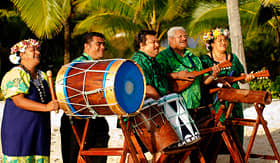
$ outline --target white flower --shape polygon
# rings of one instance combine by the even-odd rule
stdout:
[[[21,57],[16,55],[16,54],[12,54],[9,56],[9,60],[14,64],[19,64],[20,58]]]

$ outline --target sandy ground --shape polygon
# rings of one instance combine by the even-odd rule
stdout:
[[[268,123],[269,130],[277,147],[278,151],[280,151],[280,100],[277,100],[266,106],[263,114],[265,119]],[[61,156],[60,137],[59,126],[60,128],[60,118],[62,114],[62,110],[59,114],[52,113],[52,117],[51,152],[51,163],[63,163]],[[251,153],[260,154],[266,154],[273,155],[272,150],[269,144],[265,135],[262,127],[260,125],[257,136],[255,140],[253,148]],[[123,140],[123,136],[121,130],[115,128],[111,130],[110,135],[112,135],[109,141],[109,147],[122,147]],[[254,107],[250,107],[244,110],[245,118],[256,119],[256,112]],[[245,138],[244,149],[246,149],[248,144],[249,139],[252,131],[252,127],[245,127]],[[278,161],[257,159],[253,159],[249,158],[249,163],[273,163]],[[219,155],[218,158],[217,163],[229,162],[229,155]],[[119,162],[120,156],[108,156],[107,163],[115,163]],[[2,118],[2,113],[3,109],[0,109],[0,115]],[[3,108],[3,103],[0,102],[0,108]],[[150,159],[150,154],[146,156]],[[190,162],[187,159],[185,163]],[[1,156],[0,159],[1,161]]]

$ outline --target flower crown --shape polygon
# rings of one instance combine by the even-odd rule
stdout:
[[[34,47],[39,48],[40,46],[39,42],[34,39],[27,39],[29,40],[24,40],[17,43],[11,47],[11,51],[10,53],[11,55],[9,57],[10,61],[14,64],[19,64],[20,58],[21,57],[17,55],[17,52],[21,52],[24,53],[26,48],[29,47]]]
[[[227,39],[229,38],[230,34],[228,29],[227,29],[215,28],[217,29],[204,33],[203,39],[205,42],[208,41],[215,39],[220,35],[224,35],[226,38]]]
[[[217,29],[204,33],[203,38],[204,41],[206,46],[207,50],[209,50],[209,45],[210,47],[209,41],[216,39],[219,35],[224,35],[226,39],[228,39],[230,35],[229,30],[227,29],[215,28]]]

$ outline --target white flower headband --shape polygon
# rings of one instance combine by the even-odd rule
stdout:
[[[215,28],[217,29],[204,33],[203,39],[205,42],[205,44],[208,51],[209,49],[209,45],[210,47],[209,41],[212,40],[216,39],[219,35],[223,35],[227,38],[225,39],[229,39],[230,35],[230,33],[228,29],[227,29]]]
[[[10,61],[14,64],[19,64],[20,60],[20,56],[16,53],[19,52],[20,52],[24,53],[26,48],[29,47],[34,47],[39,48],[40,46],[39,42],[34,39],[27,39],[29,40],[24,40],[19,42],[11,47],[11,53],[10,51],[11,55],[9,57]]]

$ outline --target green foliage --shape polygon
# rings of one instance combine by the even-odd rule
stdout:
[[[274,41],[275,37],[273,33],[267,30],[265,31],[258,31],[260,30],[256,31],[254,37],[248,38],[248,39],[244,41],[244,46],[246,57],[248,72],[255,71],[259,70],[264,68],[269,70],[272,80],[275,80],[275,77],[280,74],[279,73],[278,69],[280,60],[280,48],[278,43]]]
[[[63,23],[67,18],[69,14],[70,16],[70,1],[68,0],[42,0],[36,1],[38,0],[11,0],[19,11],[20,11],[20,15],[23,20],[27,25],[35,34],[38,38],[51,38],[55,35],[60,32],[63,27]]]
[[[273,99],[279,99],[280,97],[280,76],[277,76],[275,81],[270,80],[272,79],[256,80],[250,81],[250,89],[254,90],[269,91],[271,94]]]

